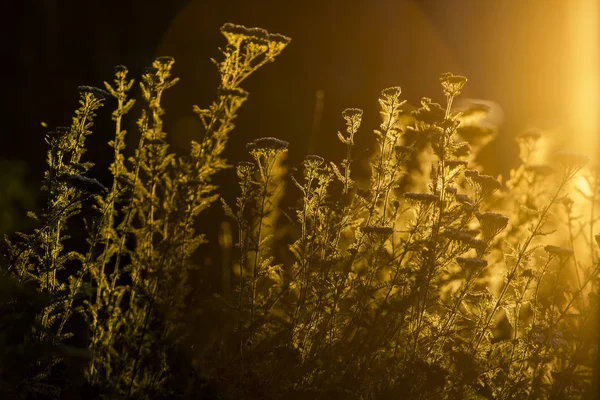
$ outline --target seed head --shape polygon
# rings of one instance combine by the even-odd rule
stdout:
[[[561,247],[552,245],[545,245],[544,250],[551,256],[557,256],[561,258],[567,258],[573,255],[574,251],[571,249]]]
[[[97,194],[102,195],[107,192],[107,188],[101,184],[97,179],[90,178],[75,174],[68,174],[64,177],[67,184],[73,187],[88,193],[91,194]]]
[[[461,90],[467,81],[467,78],[463,76],[457,75],[448,72],[441,75],[440,79],[443,89],[443,91],[446,96],[453,97],[459,95]]]
[[[307,155],[305,158],[304,163],[305,167],[310,168],[316,168],[323,164],[324,160],[324,158],[317,155]]]
[[[397,86],[393,86],[385,89],[381,92],[382,96],[388,100],[397,100],[398,98],[401,94],[401,87]]]
[[[168,68],[172,66],[173,65],[175,61],[173,57],[169,56],[161,56],[157,58],[156,58],[155,62],[160,66],[164,68]]]
[[[489,212],[482,213],[476,212],[475,214],[481,226],[482,234],[485,241],[488,241],[492,239],[506,227],[509,221],[509,218],[503,215],[497,213]]]
[[[256,150],[278,150],[283,151],[287,150],[288,144],[290,143],[273,137],[265,137],[254,140],[246,146],[249,151]]]
[[[100,100],[102,100],[110,96],[110,94],[106,91],[102,89],[96,87],[88,86],[79,86],[78,89],[79,93],[83,95],[87,94],[91,94],[92,95],[96,98]]]
[[[406,192],[403,196],[410,201],[416,202],[417,203],[421,203],[428,204],[439,201],[439,196],[435,195],[436,194],[424,193]]]
[[[485,198],[491,195],[497,191],[501,187],[501,183],[493,177],[488,175],[481,175],[477,170],[473,170],[469,169],[464,172],[465,177],[467,180],[476,191],[479,199]]]
[[[483,268],[487,266],[488,262],[484,259],[472,257],[457,257],[456,259],[460,267],[466,272],[470,272],[478,270]]]

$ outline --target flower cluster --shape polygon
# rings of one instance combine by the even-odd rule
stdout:
[[[456,257],[456,261],[465,272],[471,272],[479,270],[485,268],[488,264],[486,260],[480,258],[474,257]]]
[[[107,193],[107,188],[98,181],[98,180],[75,174],[67,174],[64,178],[66,183],[73,187],[83,191],[90,194],[94,194],[103,195]]]
[[[246,146],[249,151],[260,150],[266,150],[285,151],[290,143],[273,137],[264,137],[255,140],[251,142]]]
[[[475,214],[481,226],[482,234],[485,241],[490,241],[504,229],[507,225],[509,221],[508,217],[497,213],[489,212],[479,213],[481,212],[476,212]]]
[[[567,258],[573,255],[574,253],[573,249],[570,249],[552,245],[546,245],[545,247],[544,245],[544,250],[551,256],[556,256],[562,258]]]
[[[501,184],[498,180],[491,176],[487,175],[482,175],[476,170],[469,169],[464,172],[464,175],[467,180],[475,190],[477,194],[478,202],[490,196],[494,193],[501,188]]]
[[[441,75],[440,79],[443,89],[445,95],[449,97],[455,97],[460,94],[460,92],[467,81],[467,78],[463,76],[457,75],[450,73],[445,73]]]

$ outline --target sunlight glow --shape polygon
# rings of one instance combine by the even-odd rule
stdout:
[[[568,123],[570,144],[574,150],[580,151],[594,158],[598,145],[597,135],[599,126],[598,121],[600,77],[599,31],[598,24],[599,11],[598,0],[570,0],[568,9],[568,41],[571,45],[568,55],[569,68],[571,80],[567,82],[568,88],[567,101],[569,105],[569,119]]]

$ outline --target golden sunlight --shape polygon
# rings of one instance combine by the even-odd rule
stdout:
[[[570,144],[574,150],[580,151],[590,156],[594,156],[598,148],[597,134],[599,126],[598,121],[599,97],[598,88],[600,88],[599,35],[598,23],[599,9],[598,0],[570,0],[568,10],[568,40],[570,44],[568,52],[568,58],[570,77],[568,84],[567,100],[568,106],[568,130],[573,133],[570,139]]]

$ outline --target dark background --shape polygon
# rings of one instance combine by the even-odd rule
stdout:
[[[174,149],[184,152],[191,138],[198,137],[201,128],[192,111],[192,105],[207,106],[213,98],[218,81],[211,57],[219,58],[217,47],[225,44],[218,27],[227,22],[260,27],[292,37],[292,42],[276,62],[263,68],[244,85],[251,95],[241,112],[226,155],[232,163],[245,157],[244,144],[260,136],[275,136],[291,142],[289,162],[292,167],[310,151],[337,160],[341,159],[343,150],[336,138],[336,131],[345,128],[340,113],[346,106],[365,109],[363,128],[357,139],[360,149],[370,147],[378,122],[377,97],[382,88],[399,85],[409,103],[416,106],[423,95],[443,103],[438,76],[449,71],[469,77],[463,96],[500,103],[504,115],[497,140],[479,158],[491,174],[506,173],[515,161],[516,148],[511,139],[519,132],[534,125],[547,129],[559,124],[564,115],[563,91],[568,83],[564,53],[565,9],[571,2],[556,0],[466,0],[292,1],[108,0],[97,2],[81,0],[5,0],[1,3],[4,29],[3,120],[0,141],[0,185],[1,231],[11,230],[21,222],[17,217],[33,205],[45,165],[44,121],[49,127],[68,125],[78,100],[77,85],[103,86],[103,81],[112,79],[112,68],[119,63],[129,67],[134,77],[159,54],[176,57],[175,73],[182,79],[165,97],[166,127]],[[87,157],[98,164],[91,173],[99,179],[109,179],[105,171],[111,159],[107,143],[114,131],[109,117],[110,103],[100,115]],[[324,92],[323,119],[316,130],[312,127],[317,90]],[[225,196],[235,193],[234,185],[225,185]],[[134,130],[136,114],[130,113],[129,129]]]

